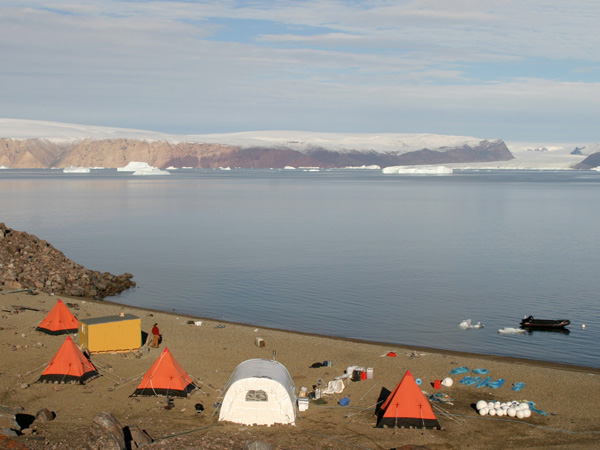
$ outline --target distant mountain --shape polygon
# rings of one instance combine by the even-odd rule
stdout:
[[[582,155],[587,156],[600,152],[600,143],[593,143],[595,144],[590,144],[586,145],[578,146],[573,150],[572,154],[577,155]]]
[[[355,166],[381,166],[488,162],[512,160],[513,156],[504,142],[498,139],[491,141],[470,137],[423,134],[356,134],[279,131],[183,136],[137,130],[87,126],[49,122],[12,119],[0,119],[0,165],[13,168],[122,167],[132,161],[142,161],[159,168],[174,167],[214,168],[221,167],[264,168],[282,168],[286,166],[331,168]]]

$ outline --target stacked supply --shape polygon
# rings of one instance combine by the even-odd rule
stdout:
[[[531,416],[530,405],[526,402],[510,401],[512,402],[489,402],[485,400],[479,400],[476,404],[476,409],[481,416],[491,415],[489,416],[504,416],[515,417],[519,419],[527,418]]]

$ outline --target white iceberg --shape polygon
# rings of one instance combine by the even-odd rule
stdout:
[[[170,175],[170,172],[154,167],[149,168],[151,169],[138,170],[134,172],[133,173],[134,176],[145,176],[166,175]]]
[[[472,323],[471,319],[467,319],[463,321],[459,324],[459,328],[466,330],[467,329],[477,329],[485,327],[483,326],[485,325],[480,322],[475,323],[477,324],[472,324]]]
[[[381,167],[378,165],[363,165],[361,166],[348,166],[343,168],[348,169],[360,169],[377,170],[381,170]]]
[[[167,170],[162,170],[158,168],[151,166],[145,162],[141,162],[133,161],[128,163],[125,167],[117,168],[117,171],[126,172],[133,172],[133,175],[139,176],[152,175],[171,175]]]
[[[146,170],[154,168],[148,164],[149,163],[143,162],[131,161],[124,167],[117,168],[117,171],[130,172],[134,172],[140,170]]]
[[[519,328],[506,327],[498,330],[498,333],[503,334],[521,334],[526,332],[526,330]]]
[[[90,168],[86,167],[80,167],[70,166],[63,169],[63,173],[90,173]]]
[[[443,166],[431,165],[420,165],[418,166],[392,166],[382,169],[383,174],[416,174],[439,175],[452,174],[454,169],[447,167]]]

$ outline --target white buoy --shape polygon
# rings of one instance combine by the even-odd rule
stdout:
[[[516,417],[520,419],[521,419],[525,417],[525,414],[524,410],[517,410],[516,413]]]
[[[488,407],[488,403],[484,400],[479,400],[476,404],[476,409],[479,410],[480,410],[485,407]]]
[[[505,410],[501,408],[497,408],[499,409],[496,409],[496,415],[499,416],[504,416],[505,414]]]
[[[526,402],[521,402],[523,403],[519,403],[521,404],[519,405],[521,409],[525,410],[529,410],[530,409],[530,405]]]
[[[481,416],[485,416],[487,415],[489,410],[488,409],[487,407],[482,407],[484,408],[479,409],[479,411],[478,411]]]
[[[529,418],[530,417],[532,413],[531,410],[527,409],[525,409],[524,411],[523,409],[524,416],[525,418]]]
[[[509,407],[507,411],[507,415],[510,417],[515,417],[516,415],[516,409],[513,407]]]
[[[495,406],[493,402],[488,402],[488,409],[496,408],[495,407]]]
[[[583,328],[581,329],[584,329],[586,328],[586,325],[584,324],[583,323],[581,327]]]
[[[453,385],[453,381],[452,378],[448,377],[446,378],[444,378],[441,382],[441,384],[447,387],[449,387]]]
[[[488,414],[491,416],[495,416],[496,414],[496,410],[495,408],[491,408],[490,410],[489,408]]]

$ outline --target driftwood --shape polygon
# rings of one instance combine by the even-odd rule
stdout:
[[[8,294],[24,292],[29,292],[27,293],[34,295],[38,293],[33,289],[29,288],[23,288],[25,289],[20,289],[8,291],[0,291],[0,294],[4,295]]]
[[[11,307],[21,311],[24,310],[29,310],[39,312],[40,310],[38,309],[25,306],[19,305],[11,305]]]

